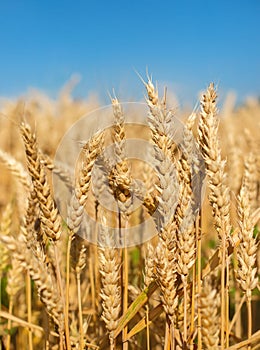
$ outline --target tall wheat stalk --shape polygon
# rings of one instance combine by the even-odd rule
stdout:
[[[257,275],[256,259],[257,243],[254,237],[254,222],[252,216],[252,210],[250,198],[250,189],[248,186],[248,167],[246,167],[242,186],[238,198],[238,213],[240,233],[240,242],[236,251],[237,255],[238,263],[236,274],[237,279],[242,289],[246,294],[248,318],[247,322],[248,324],[248,338],[250,338],[252,334],[252,308],[251,304],[252,294],[252,290],[257,286],[258,280]],[[248,350],[252,347],[248,346]]]
[[[220,254],[221,262],[221,349],[223,350],[225,346],[225,330],[228,326],[228,321],[226,313],[226,286],[225,284],[226,276],[227,252],[228,242],[230,238],[231,225],[230,220],[230,198],[229,189],[226,184],[225,161],[222,160],[221,155],[221,151],[218,136],[218,126],[216,100],[217,96],[216,91],[213,84],[210,84],[206,92],[203,96],[201,102],[201,111],[198,132],[198,138],[202,154],[204,158],[206,166],[206,170],[210,190],[209,199],[212,208],[215,225],[221,245],[221,250]]]
[[[114,119],[113,131],[112,135],[114,143],[114,151],[116,163],[109,175],[109,184],[118,206],[118,223],[120,243],[123,247],[123,311],[126,312],[128,305],[128,272],[129,274],[127,241],[126,239],[128,227],[129,217],[131,211],[132,201],[132,188],[131,190],[132,181],[130,172],[130,168],[127,161],[125,151],[125,143],[126,139],[124,122],[125,124],[123,109],[116,97],[111,100],[113,109]],[[127,325],[123,331],[123,349],[128,350],[128,342],[125,341],[127,334]],[[123,238],[122,233],[123,226],[125,232]]]
[[[158,92],[149,78],[147,83],[145,83],[148,97],[147,102],[149,109],[148,121],[152,134],[152,140],[154,144],[154,149],[156,164],[158,171],[159,182],[157,189],[159,194],[157,198],[158,204],[157,211],[154,216],[155,222],[159,236],[159,243],[156,250],[156,267],[157,277],[162,293],[162,299],[165,311],[169,321],[169,326],[166,324],[166,329],[165,350],[170,346],[173,350],[175,346],[175,309],[178,303],[177,287],[176,282],[177,277],[176,270],[176,246],[177,236],[176,232],[177,228],[177,224],[175,218],[175,211],[178,201],[178,195],[179,191],[176,171],[172,160],[173,158],[173,150],[175,146],[172,140],[173,120],[173,115],[166,107],[166,100],[159,101]]]
[[[61,219],[51,194],[50,186],[47,180],[44,167],[42,163],[39,151],[35,133],[33,133],[29,125],[23,122],[21,122],[20,129],[24,143],[27,161],[28,172],[30,173],[34,189],[39,203],[40,211],[40,219],[44,234],[47,238],[53,242],[56,267],[58,287],[62,302],[64,307],[65,321],[65,337],[68,350],[71,349],[68,325],[68,320],[66,317],[66,309],[59,262],[59,255],[56,243],[60,238],[62,232]]]

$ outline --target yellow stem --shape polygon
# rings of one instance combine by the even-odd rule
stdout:
[[[247,296],[247,309],[248,325],[248,339],[250,339],[252,335],[252,312],[251,295],[251,290],[250,290],[248,295]],[[251,345],[248,345],[247,349],[249,350],[251,349]]]
[[[197,292],[198,298],[200,298],[201,292],[201,239],[200,224],[201,222],[200,217],[198,214],[196,221],[196,227],[197,247],[197,270],[198,268],[197,277]],[[198,307],[198,350],[202,350],[202,345],[201,322],[202,321],[201,316],[201,312],[199,304]]]
[[[226,312],[225,293],[225,284],[226,258],[226,238],[225,229],[223,229],[222,232],[222,247],[221,266],[221,350],[225,350],[225,316]]]
[[[196,264],[194,264],[192,268],[192,287],[191,306],[191,315],[190,334],[191,334],[190,341],[190,347],[192,350],[193,346],[193,340],[194,328],[195,310],[195,305],[196,283]],[[198,242],[196,237],[196,247],[198,246]]]
[[[32,301],[31,284],[31,280],[29,272],[27,270],[26,279],[26,289],[27,307],[27,314],[28,312],[27,319],[28,323],[32,323]],[[29,350],[33,350],[33,346],[32,331],[30,327],[28,330],[28,334]]]
[[[149,323],[149,305],[146,305],[146,330],[147,346],[147,350],[150,350],[150,338]]]
[[[63,306],[64,315],[65,319],[64,321],[65,333],[65,338],[67,350],[71,350],[70,338],[69,333],[68,311],[68,306],[67,301],[69,304],[69,300],[65,300],[67,305],[65,305],[64,293],[62,284],[61,273],[59,263],[59,258],[57,246],[56,242],[54,242],[54,250],[56,263],[57,281]],[[66,293],[68,293],[69,288],[70,287],[66,286]],[[68,270],[68,265],[67,268],[66,278],[67,280]],[[60,348],[62,343],[62,339],[60,339]],[[67,250],[67,263],[68,261],[68,252]],[[60,334],[60,338],[62,338],[62,334]],[[66,297],[67,299],[67,294]]]
[[[7,339],[6,350],[10,350],[11,340],[11,333],[10,335],[11,329],[11,319],[8,319],[8,323],[7,327],[8,331]],[[9,314],[12,314],[13,310],[13,298],[14,297],[10,296],[9,307]]]
[[[95,281],[94,277],[93,260],[93,256],[92,251],[93,253],[93,248],[94,247],[90,246],[89,267],[90,285],[91,289],[91,302],[92,308],[94,312],[93,316],[93,320],[96,321],[95,303]]]
[[[226,342],[226,348],[230,347],[229,346],[229,263],[227,259],[226,268],[226,280],[225,297],[225,324]]]
[[[123,305],[123,309],[124,313],[127,311],[128,307],[128,283],[129,285],[128,276],[128,269],[129,271],[128,262],[128,251],[126,243],[126,232],[124,235],[124,279],[124,286]],[[128,342],[124,340],[127,338],[128,326],[126,325],[123,330],[123,350],[127,350],[128,348]],[[125,216],[125,230],[127,230],[128,219],[127,215],[123,215]]]
[[[184,299],[184,330],[183,335],[184,345],[186,348],[187,344],[187,276],[183,276],[183,281]]]
[[[79,320],[79,324],[80,342],[79,349],[82,350],[84,350],[84,342],[83,325],[82,309],[81,296],[81,288],[80,277],[80,273],[77,273],[77,289],[78,303],[79,315],[78,313]]]

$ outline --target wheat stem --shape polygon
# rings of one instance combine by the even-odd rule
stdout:
[[[64,313],[65,325],[69,323],[69,295],[70,277],[70,257],[71,245],[74,235],[72,234],[74,233],[69,230],[68,240],[66,254],[66,278],[65,297],[65,309]]]
[[[225,294],[226,286],[225,288],[226,268],[226,237],[227,236],[223,235],[222,240],[222,245],[221,249],[222,255],[221,274],[221,349],[225,349],[225,332],[226,326],[225,322],[226,310],[226,299]]]
[[[64,324],[65,334],[65,338],[67,350],[71,350],[70,336],[69,331],[69,323],[68,316],[66,313],[67,310],[66,309],[64,293],[62,281],[60,268],[59,261],[59,255],[57,245],[55,241],[54,244],[54,252],[56,265],[57,277],[57,282],[61,297],[61,301],[63,306],[64,317],[65,319]]]
[[[124,273],[123,279],[124,283],[123,296],[123,310],[125,313],[128,307],[128,286],[129,282],[128,273],[129,269],[128,262],[128,251],[126,241],[127,229],[128,219],[126,215],[125,226],[124,231],[125,229],[124,238],[124,249],[123,247],[124,255],[123,253],[124,259],[124,264],[123,275]],[[123,333],[123,350],[127,350],[128,348],[128,342],[125,342],[126,337],[127,337],[128,328],[127,324],[124,328]]]
[[[201,265],[201,258],[202,260],[201,251],[201,216],[198,215],[196,221],[196,229],[197,249],[197,295],[200,296],[202,291],[202,287],[201,285],[202,281],[201,270],[202,272]],[[198,306],[197,317],[198,315],[198,350],[202,350],[202,336],[201,331],[202,323],[202,319],[200,306]]]
[[[226,271],[226,278],[225,295],[225,326],[226,340],[226,344],[225,345],[227,349],[229,346],[229,270],[230,272],[229,266],[229,262],[227,258]]]
[[[84,340],[83,321],[82,305],[81,290],[81,281],[80,277],[81,273],[85,267],[86,265],[86,249],[84,245],[83,245],[80,250],[79,259],[76,268],[77,289],[78,305],[78,309],[79,327],[79,331],[80,341],[79,346],[80,350],[84,350]]]
[[[193,265],[193,267],[192,267],[192,290],[191,290],[191,323],[190,323],[190,334],[191,334],[191,337],[190,337],[190,347],[191,347],[191,350],[193,348],[193,335],[195,330],[195,307],[196,305],[196,264]],[[198,239],[197,239],[197,235],[196,235],[196,248],[198,247]],[[197,252],[196,252],[196,255],[197,255]],[[196,259],[197,259],[197,256],[196,256]],[[197,251],[197,248],[196,251]]]
[[[250,339],[252,335],[252,309],[251,298],[251,294],[249,295],[247,295],[247,316],[248,330],[247,335],[248,339]],[[248,350],[252,349],[251,348],[250,344],[247,348]]]
[[[27,311],[27,319],[28,323],[32,323],[32,297],[31,280],[30,275],[28,271],[26,273],[26,293]],[[28,334],[29,350],[33,350],[33,346],[32,331],[30,327],[28,330]]]
[[[6,350],[10,350],[11,342],[11,323],[12,325],[11,319],[8,319],[7,328],[8,333],[7,336]],[[10,296],[8,312],[12,315],[13,311],[13,296]]]

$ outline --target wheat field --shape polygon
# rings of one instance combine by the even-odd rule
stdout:
[[[124,105],[115,95],[111,98],[110,113],[113,121],[110,127],[101,127],[84,141],[77,142],[77,155],[72,171],[62,161],[57,161],[57,151],[66,132],[80,121],[82,116],[96,110],[96,116],[101,113],[99,100],[93,96],[85,100],[77,100],[71,96],[72,84],[65,85],[56,101],[36,91],[26,99],[3,100],[1,104],[0,126],[0,301],[0,349],[58,349],[125,349],[260,349],[260,262],[259,239],[260,205],[260,102],[253,99],[235,109],[228,98],[220,112],[216,87],[211,83],[201,96],[199,107],[188,113],[177,111],[169,103],[166,91],[161,95],[150,77],[143,81],[146,96],[141,107],[145,110],[145,125],[126,122],[127,116]],[[141,138],[147,147],[144,161],[129,156],[128,140],[133,138],[132,149],[138,148],[137,140]],[[67,158],[74,152],[67,143],[63,156]],[[57,187],[62,188],[67,195],[66,200],[57,195]],[[92,131],[89,119],[86,115],[84,127]]]

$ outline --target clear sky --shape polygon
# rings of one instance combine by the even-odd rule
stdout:
[[[81,74],[82,80],[75,92],[79,96],[85,96],[92,91],[96,91],[102,95],[113,88],[126,98],[143,96],[143,88],[134,70],[144,75],[147,67],[157,81],[167,85],[177,93],[181,99],[196,97],[199,90],[203,89],[212,80],[218,84],[220,90],[225,92],[230,89],[236,90],[240,99],[248,95],[260,96],[260,0],[254,0],[203,0],[154,1],[138,0],[127,1],[49,0],[2,0],[0,6],[0,96],[17,96],[24,93],[31,87],[35,87],[54,95],[73,73]]]

